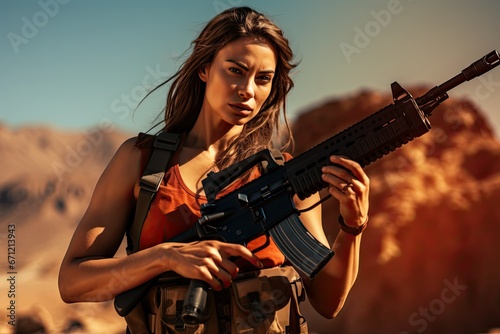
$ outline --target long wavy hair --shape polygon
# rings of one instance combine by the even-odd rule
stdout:
[[[277,58],[277,64],[270,94],[257,115],[243,126],[241,134],[234,139],[216,162],[216,166],[221,169],[241,160],[265,148],[277,148],[283,151],[290,145],[293,139],[286,115],[286,97],[293,86],[293,82],[290,76],[290,71],[297,65],[292,63],[293,53],[281,29],[262,14],[248,7],[239,7],[225,10],[209,21],[198,37],[192,43],[192,53],[174,75],[159,85],[156,89],[171,82],[167,97],[163,120],[164,126],[162,131],[182,133],[190,131],[196,122],[203,103],[206,85],[199,77],[199,70],[211,63],[219,51],[227,44],[240,38],[247,37],[259,39],[270,43],[274,48]]]

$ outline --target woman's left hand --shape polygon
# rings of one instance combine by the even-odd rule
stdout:
[[[340,213],[344,219],[345,224],[352,227],[357,227],[362,225],[368,220],[369,198],[369,188],[370,180],[360,165],[355,161],[339,156],[331,156],[330,161],[335,165],[329,165],[322,168],[322,179],[329,184],[328,190],[331,195],[339,201],[340,205]]]

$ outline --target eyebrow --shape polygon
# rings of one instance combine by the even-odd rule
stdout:
[[[230,59],[228,59],[225,61],[233,63],[239,66],[245,70],[247,71],[249,70],[247,66],[241,62],[236,60]],[[273,70],[261,70],[263,71],[259,71],[259,73],[269,74],[273,74],[276,72]]]

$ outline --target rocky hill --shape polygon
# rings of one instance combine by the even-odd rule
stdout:
[[[319,318],[312,312],[307,315],[314,328],[323,333],[483,333],[500,326],[500,270],[496,265],[500,258],[500,245],[497,240],[500,233],[500,143],[493,135],[490,127],[480,111],[468,100],[450,99],[437,108],[429,119],[432,125],[431,131],[365,168],[371,181],[369,226],[363,235],[361,264],[359,276],[343,309],[336,319],[328,321]],[[296,155],[391,103],[391,96],[370,92],[363,92],[357,95],[329,101],[302,114],[295,122]],[[324,204],[324,214],[332,224],[324,227],[332,239],[338,231],[336,220],[339,210],[332,200]],[[413,89],[413,96],[419,96],[427,90]]]
[[[15,250],[16,292],[14,298],[9,298],[5,292],[1,294],[2,305],[9,305],[10,301],[15,301],[17,321],[17,333],[35,333],[39,327],[46,328],[41,333],[83,332],[88,333],[122,333],[124,326],[117,317],[111,303],[65,305],[60,299],[57,287],[57,278],[59,267],[73,232],[89,201],[98,178],[120,144],[131,135],[118,132],[109,127],[98,127],[82,131],[68,132],[42,126],[11,129],[0,125],[0,215],[2,231],[2,250],[6,252],[6,234],[8,226],[15,226]],[[7,325],[3,316],[0,326],[0,333],[9,333],[13,326]],[[1,268],[7,268],[7,255],[1,258]]]
[[[500,325],[500,270],[496,265],[500,258],[500,244],[496,241],[500,233],[500,142],[496,139],[483,115],[469,100],[450,99],[437,109],[430,119],[433,127],[430,132],[365,168],[371,180],[370,223],[363,237],[361,265],[358,279],[342,311],[335,320],[322,320],[306,304],[305,309],[311,332],[328,333],[485,333]],[[37,326],[43,326],[47,333],[75,332],[92,333],[123,333],[123,321],[115,314],[111,303],[66,305],[60,299],[57,290],[57,275],[60,263],[73,232],[90,199],[94,185],[105,166],[122,141],[131,135],[105,127],[69,132],[42,126],[13,129],[0,125],[0,213],[2,230],[15,224],[16,244],[16,309],[19,333],[32,333]],[[296,142],[295,155],[305,150],[391,103],[390,96],[366,91],[352,96],[331,100],[304,112],[293,125]],[[325,203],[324,214],[332,224],[324,227],[332,240],[338,231],[336,204],[331,200]],[[7,294],[1,293],[2,305],[8,305]],[[1,231],[2,248],[6,243],[6,232]],[[10,329],[2,320],[0,333]],[[415,88],[412,93],[418,97],[424,90]],[[4,257],[1,261],[2,268],[8,268]]]

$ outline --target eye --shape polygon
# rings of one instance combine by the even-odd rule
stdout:
[[[237,68],[232,67],[228,69],[230,70],[228,71],[230,71],[237,74],[242,74],[242,71],[241,70]]]
[[[257,79],[262,82],[267,83],[271,82],[272,81],[272,77],[269,75],[260,75],[262,76],[258,76]]]

